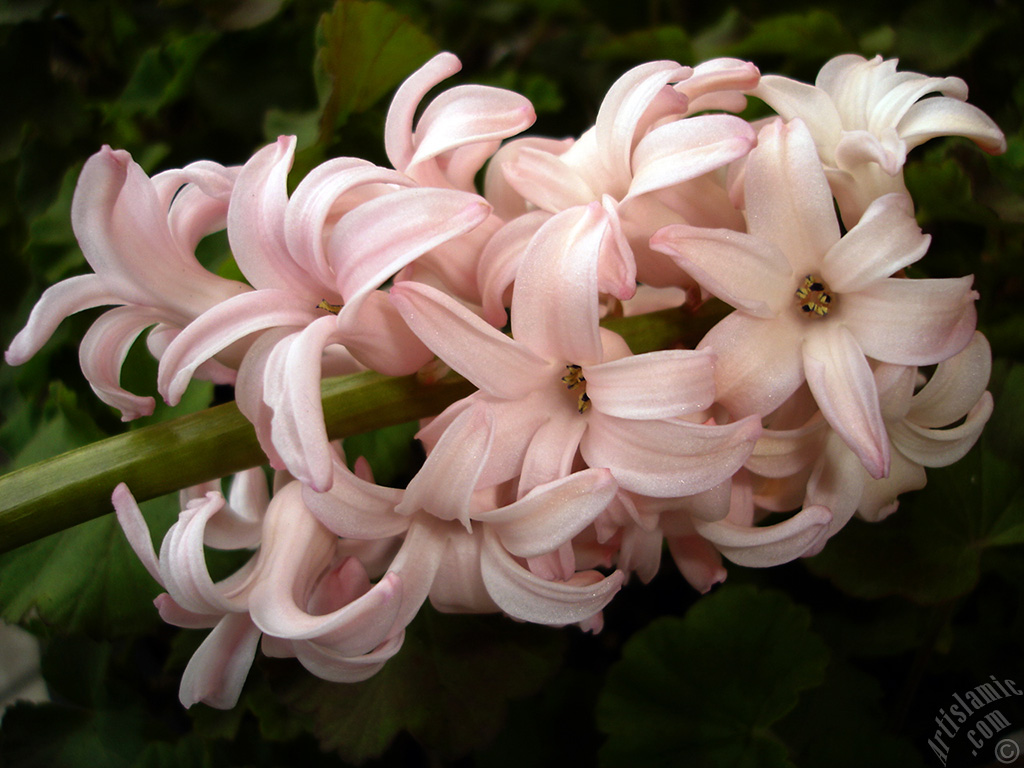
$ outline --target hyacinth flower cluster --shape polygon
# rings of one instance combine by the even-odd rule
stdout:
[[[400,650],[406,629],[426,600],[443,612],[503,613],[517,620],[600,631],[603,610],[628,578],[653,579],[666,549],[685,579],[702,594],[727,577],[723,561],[765,568],[817,553],[854,515],[874,522],[895,511],[899,494],[925,486],[925,469],[954,463],[974,444],[991,413],[990,350],[977,325],[972,278],[913,279],[904,272],[929,250],[902,177],[907,151],[935,136],[966,136],[990,154],[1005,150],[1005,138],[991,119],[969,103],[963,81],[897,71],[896,62],[846,55],[826,63],[814,86],[760,73],[752,63],[722,58],[691,67],[661,60],[632,68],[609,89],[592,127],[574,140],[521,136],[536,117],[528,99],[504,89],[465,84],[426,96],[461,68],[453,54],[439,54],[406,80],[392,101],[383,138],[391,169],[349,156],[325,161],[287,192],[296,139],[284,136],[235,169],[205,161],[148,177],[126,152],[104,148],[85,164],[72,203],[73,228],[93,272],[47,289],[5,356],[14,366],[32,357],[64,318],[83,309],[108,305],[81,342],[81,368],[98,396],[129,420],[152,412],[154,401],[121,388],[120,369],[140,333],[159,362],[158,390],[173,406],[194,377],[233,385],[239,409],[251,421],[274,476],[257,467],[229,479],[184,489],[180,516],[157,549],[129,487],[118,486],[112,502],[133,550],[165,592],[155,602],[165,622],[211,631],[184,671],[181,701],[234,706],[256,653],[293,658],[322,679],[347,683],[369,678]],[[320,399],[321,379],[368,369],[395,376],[448,368],[470,381],[476,391],[422,423],[418,436],[427,458],[405,489],[377,485],[367,462],[329,440]],[[695,346],[636,353],[601,320],[674,308],[682,316],[715,299],[733,308]],[[244,283],[209,273],[194,256],[201,239],[224,228]],[[249,551],[245,566],[216,582],[205,564],[207,548]],[[738,116],[753,95],[778,114],[752,123]]]

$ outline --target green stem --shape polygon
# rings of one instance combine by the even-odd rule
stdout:
[[[140,502],[267,462],[251,426],[233,402],[99,441],[0,477],[0,553],[110,512],[112,490],[125,481]],[[390,378],[371,371],[323,381],[322,388],[323,407],[329,438],[337,439],[434,415],[453,402],[474,392],[473,385],[453,373],[432,384],[421,383],[416,376]],[[610,319],[603,324],[623,336],[636,354],[680,344],[692,347],[723,313],[721,303],[694,313],[671,310],[636,317]]]

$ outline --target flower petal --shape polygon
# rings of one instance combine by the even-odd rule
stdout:
[[[715,170],[746,155],[756,142],[756,134],[746,121],[733,115],[715,115],[697,116],[671,122],[654,129],[639,142],[632,156],[633,176],[626,199],[684,182]]]
[[[831,193],[814,143],[804,123],[797,118],[788,124],[776,119],[760,130],[757,147],[748,155],[745,174],[745,198],[749,233],[772,243],[785,254],[794,272],[800,274],[815,272],[823,257],[841,238]]]
[[[662,350],[589,366],[585,370],[587,393],[594,408],[609,415],[621,418],[643,420],[671,418],[709,408],[714,400],[714,355],[708,350],[695,351],[683,350]]]
[[[589,414],[589,427],[580,445],[581,452],[589,467],[609,467],[622,488],[648,496],[661,497],[688,496],[708,489],[731,477],[749,456],[761,431],[760,419],[754,416],[726,425],[696,424],[681,420],[637,421],[614,418],[597,412]]]
[[[792,298],[795,280],[793,270],[782,251],[761,239],[727,229],[713,229],[680,224],[667,226],[657,231],[650,239],[651,248],[670,257],[708,292],[751,316],[765,319],[775,317]]]
[[[868,473],[875,478],[885,477],[889,468],[889,441],[881,413],[874,376],[855,338],[845,327],[833,323],[826,329],[807,335],[803,348],[804,368],[809,387],[826,420],[860,459]]]
[[[951,279],[907,279],[891,278],[878,281],[861,291],[840,296],[841,305],[839,318],[855,337],[865,355],[881,361],[903,365],[931,365],[949,358],[964,348],[973,337],[977,316],[974,303],[979,295],[971,289],[973,276]]]
[[[552,626],[561,626],[588,619],[604,608],[620,588],[625,578],[625,573],[619,570],[604,578],[596,571],[579,572],[567,581],[550,581],[540,578],[518,564],[502,546],[496,532],[485,529],[484,542],[480,564],[482,577],[488,592],[494,601],[505,613],[520,620]]]
[[[410,327],[438,357],[485,392],[502,399],[518,399],[535,388],[538,381],[548,376],[552,367],[523,344],[500,333],[452,298],[432,287],[410,282],[400,282],[391,289],[390,297]]]
[[[825,255],[821,274],[831,289],[839,293],[859,291],[880,280],[889,277],[920,259],[927,251],[931,238],[922,232],[913,215],[913,202],[905,195],[893,193],[877,199],[867,209],[857,224]]]
[[[219,709],[230,709],[236,706],[253,660],[261,632],[245,613],[226,614],[192,656],[183,674],[179,690],[179,700],[187,709],[198,701]]]
[[[944,427],[957,421],[976,405],[987,387],[991,373],[992,361],[991,349],[984,335],[976,331],[971,341],[964,350],[938,365],[935,372],[922,389],[913,396],[907,416],[908,421],[922,427]]]

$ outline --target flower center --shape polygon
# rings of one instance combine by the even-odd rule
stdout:
[[[835,304],[831,291],[825,282],[819,276],[808,274],[804,278],[795,293],[801,311],[811,317],[824,318]]]
[[[573,364],[565,365],[568,373],[560,379],[565,384],[568,390],[579,390],[577,400],[577,409],[580,414],[585,413],[591,406],[590,399],[586,392],[586,380],[583,376],[581,366]]]
[[[336,315],[340,312],[342,305],[337,305],[329,303],[326,299],[322,299],[316,306],[316,308],[324,310]]]

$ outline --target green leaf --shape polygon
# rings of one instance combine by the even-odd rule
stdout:
[[[332,10],[323,16],[317,29],[318,52],[314,69],[323,108],[321,142],[325,139],[354,112],[365,111],[396,86],[400,81],[437,51],[437,44],[406,17],[382,2],[355,0],[337,0]]]
[[[622,659],[612,667],[597,706],[598,725],[609,737],[601,752],[602,766],[696,765],[714,767],[746,768],[791,766],[785,747],[770,728],[796,705],[801,692],[822,682],[829,652],[822,640],[810,629],[810,613],[781,593],[746,587],[725,587],[700,600],[684,617],[659,618],[631,638],[624,648]]]
[[[976,448],[958,463],[945,469],[930,470],[926,488],[908,497],[897,512],[877,526],[855,520],[829,541],[822,553],[805,561],[812,571],[831,580],[839,588],[853,596],[870,599],[897,594],[925,604],[937,603],[969,593],[980,577],[982,556],[986,548],[1021,543],[1024,532],[1024,495],[1020,488],[1019,469],[991,451]]]
[[[137,115],[154,116],[164,107],[179,99],[187,92],[193,75],[203,55],[212,43],[220,37],[220,33],[205,31],[189,35],[165,44],[151,48],[143,53],[131,77],[118,100],[112,103],[108,116],[112,119],[122,119]]]
[[[692,46],[688,35],[682,27],[669,25],[651,28],[633,31],[615,37],[595,47],[592,52],[594,58],[601,60],[617,60],[640,61],[663,59],[682,62],[693,62]]]
[[[875,679],[841,660],[834,660],[828,667],[825,683],[801,696],[799,704],[776,728],[792,751],[794,762],[802,768],[925,768],[919,753],[909,741],[891,732],[888,716],[882,705],[882,691]]]
[[[453,759],[489,742],[503,724],[507,701],[538,691],[556,670],[563,651],[564,636],[548,628],[513,622],[501,616],[443,615],[428,609],[422,610],[408,630],[402,649],[378,674],[364,682],[350,685],[329,683],[305,674],[285,686],[282,695],[285,701],[309,720],[322,748],[336,751],[346,760],[357,763],[382,754],[401,731],[409,731],[424,747],[445,759]]]
[[[0,556],[0,618],[11,623],[42,625],[49,630],[109,637],[147,630],[160,623],[152,602],[161,589],[145,569],[128,544],[115,517],[108,516],[80,525]],[[158,540],[176,518],[178,510],[177,495],[143,504],[143,510]]]
[[[818,9],[813,9],[804,13],[782,14],[757,21],[749,35],[739,43],[731,48],[730,55],[751,58],[768,54],[783,54],[800,61],[811,61],[819,64],[837,53],[854,50],[857,43],[847,31],[840,20],[829,11]]]

